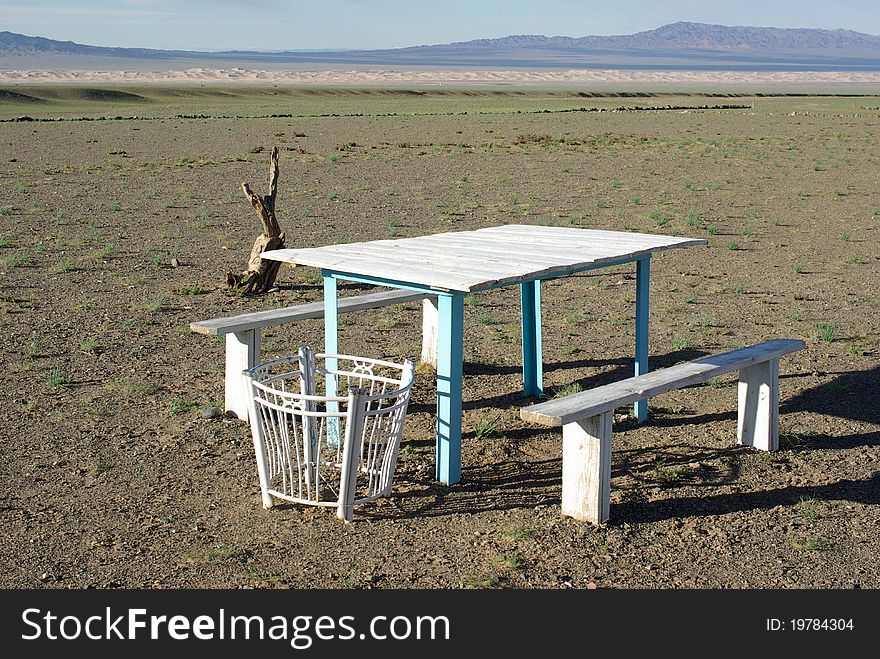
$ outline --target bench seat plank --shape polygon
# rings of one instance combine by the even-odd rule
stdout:
[[[521,410],[522,420],[550,426],[560,426],[675,389],[681,388],[754,365],[761,362],[777,359],[783,356],[803,349],[806,345],[802,340],[778,339],[677,365],[642,375],[611,383],[607,385],[527,407]]]
[[[211,335],[221,335],[257,329],[264,327],[310,319],[324,318],[324,305],[322,301],[299,305],[195,322],[190,324],[190,328],[193,332]],[[387,290],[381,292],[346,298],[338,298],[338,309],[340,313],[383,307],[395,304],[421,300],[427,296],[424,292],[401,290]]]

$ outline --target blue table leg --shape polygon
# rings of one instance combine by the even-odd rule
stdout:
[[[648,358],[649,312],[650,256],[637,261],[636,323],[635,370],[635,375],[640,375],[649,372]],[[634,402],[634,414],[638,422],[642,423],[647,419],[648,411],[648,399]]]
[[[522,342],[523,362],[523,387],[525,396],[539,396],[543,394],[542,334],[541,325],[541,284],[540,280],[521,283]]]
[[[461,457],[462,385],[463,371],[463,335],[464,293],[452,293],[438,295],[438,313],[437,409],[436,478],[444,484],[454,484],[460,481]]]
[[[338,320],[337,297],[337,279],[330,275],[324,274],[323,278],[324,288],[325,354],[338,354]],[[339,439],[339,431],[338,418],[328,418],[326,427],[328,443],[332,446],[338,445]],[[329,374],[326,377],[326,396],[337,396],[337,376]],[[336,370],[338,366],[338,360],[334,358],[327,358],[324,365],[329,370]],[[327,402],[327,412],[338,412],[338,404],[334,402]]]

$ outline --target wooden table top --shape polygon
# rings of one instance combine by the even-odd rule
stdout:
[[[705,239],[590,229],[525,225],[506,225],[470,231],[441,233],[419,237],[343,244],[312,248],[274,250],[262,253],[262,258],[327,269],[336,272],[426,286],[436,290],[470,292],[540,278],[562,276],[608,262],[632,259],[666,249],[707,244]]]

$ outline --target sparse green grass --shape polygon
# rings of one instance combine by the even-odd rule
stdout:
[[[781,426],[779,432],[779,449],[796,451],[809,447],[809,442],[807,433],[800,428],[789,426]]]
[[[716,235],[718,232],[719,228],[716,224],[711,224],[707,226],[706,230],[709,235]]]
[[[393,316],[387,315],[383,315],[376,321],[375,326],[377,329],[384,330],[389,330],[394,328],[400,325],[401,321]]]
[[[493,436],[499,431],[500,425],[500,416],[493,417],[487,416],[483,416],[474,423],[474,435],[475,439],[484,439]]]
[[[172,416],[174,416],[188,413],[193,411],[199,407],[199,403],[183,397],[177,396],[179,397],[174,398],[169,405],[169,411]]]
[[[148,381],[136,379],[126,379],[122,380],[109,380],[103,386],[109,391],[132,397],[150,395],[155,393],[159,390],[156,385]]]
[[[6,255],[4,258],[4,265],[9,268],[14,268],[28,266],[31,262],[31,256],[25,251],[20,251],[15,253]]]
[[[48,383],[53,389],[60,390],[66,389],[71,384],[71,380],[67,373],[61,369],[55,367],[49,374],[48,379]]]
[[[649,475],[650,478],[655,482],[666,485],[673,485],[688,480],[694,476],[694,470],[688,466],[680,465],[667,466],[666,459],[657,459]]]
[[[704,327],[711,327],[715,325],[717,321],[713,313],[707,312],[700,315],[694,319],[693,324]]]
[[[14,210],[12,206],[0,206],[0,216],[7,216],[12,214],[13,210]]]
[[[181,555],[181,559],[188,563],[211,564],[219,564],[226,563],[236,558],[242,554],[242,550],[234,546],[226,545],[217,545],[204,549],[184,551]]]
[[[651,219],[656,227],[659,228],[664,226],[668,224],[671,218],[670,216],[659,209],[654,209],[649,215],[649,219]]]
[[[29,344],[27,350],[27,355],[29,359],[36,359],[42,357],[42,352],[37,341],[33,339]]]
[[[535,529],[531,527],[523,525],[516,525],[505,528],[502,533],[504,537],[516,542],[524,541],[534,539],[536,535]]]
[[[502,323],[504,322],[496,318],[487,312],[483,312],[478,315],[477,322],[482,325],[487,325],[487,326],[504,324]]]
[[[836,323],[832,322],[825,322],[821,323],[818,323],[816,327],[819,339],[824,342],[833,342],[837,337],[839,329]]]
[[[795,507],[798,513],[799,513],[808,520],[812,522],[820,518],[819,504],[819,500],[811,496],[806,497],[801,497],[796,504]]]
[[[583,386],[576,382],[553,389],[553,398],[559,398],[571,395],[583,391]]]
[[[502,571],[511,572],[520,572],[526,570],[526,564],[518,554],[506,554],[498,553],[495,557],[495,561],[497,565]]]
[[[149,313],[155,313],[162,310],[166,303],[166,299],[164,295],[158,294],[151,299],[143,299],[132,305],[132,310],[139,311],[143,311]]]
[[[56,267],[57,271],[61,273],[67,273],[72,272],[76,270],[76,264],[73,258],[65,256],[58,260]]]
[[[846,260],[846,263],[852,265],[864,265],[868,263],[866,259],[860,256],[856,255]]]
[[[737,251],[741,249],[741,244],[737,241],[730,241],[726,243],[726,245],[727,249],[733,251]]]
[[[742,282],[735,282],[731,284],[730,291],[735,294],[742,294],[746,292],[746,285]]]
[[[199,284],[188,284],[174,289],[174,292],[180,295],[188,295],[188,296],[205,294],[206,290],[202,288]]]
[[[586,319],[586,315],[583,311],[579,310],[568,310],[565,316],[565,320],[568,325],[577,325],[584,322]]]
[[[700,222],[700,215],[699,211],[695,210],[691,210],[685,215],[686,223],[691,227],[695,227],[699,226]]]
[[[823,538],[816,536],[793,535],[791,539],[792,546],[797,549],[803,551],[823,551],[829,548],[829,543]]]
[[[94,337],[90,337],[83,340],[80,344],[80,350],[88,354],[95,353],[97,349],[98,345],[97,341]]]
[[[803,264],[799,263],[795,264],[793,269],[796,274],[802,274],[805,270],[805,268]]]
[[[690,346],[690,342],[689,337],[685,334],[677,334],[673,339],[671,344],[673,349],[677,351],[685,350]]]
[[[96,260],[104,260],[110,257],[115,251],[116,247],[114,243],[108,243],[99,249],[94,251],[90,253],[90,257]]]
[[[12,241],[10,237],[5,235],[0,235],[0,248],[7,248],[11,246],[12,245]]]
[[[465,588],[476,589],[488,589],[497,588],[500,582],[500,577],[494,572],[491,571],[479,574],[471,574],[466,577],[464,581]]]

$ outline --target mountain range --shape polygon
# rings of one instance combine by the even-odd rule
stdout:
[[[685,22],[677,22],[654,29],[627,35],[570,37],[562,36],[516,35],[499,38],[379,50],[309,50],[204,52],[94,46],[0,31],[0,67],[11,68],[24,59],[46,58],[75,67],[84,58],[116,61],[123,67],[125,60],[143,60],[228,65],[232,63],[259,63],[270,67],[288,64],[396,66],[463,66],[567,68],[705,69],[796,70],[880,70],[880,36],[840,29],[834,30],[730,26]]]

